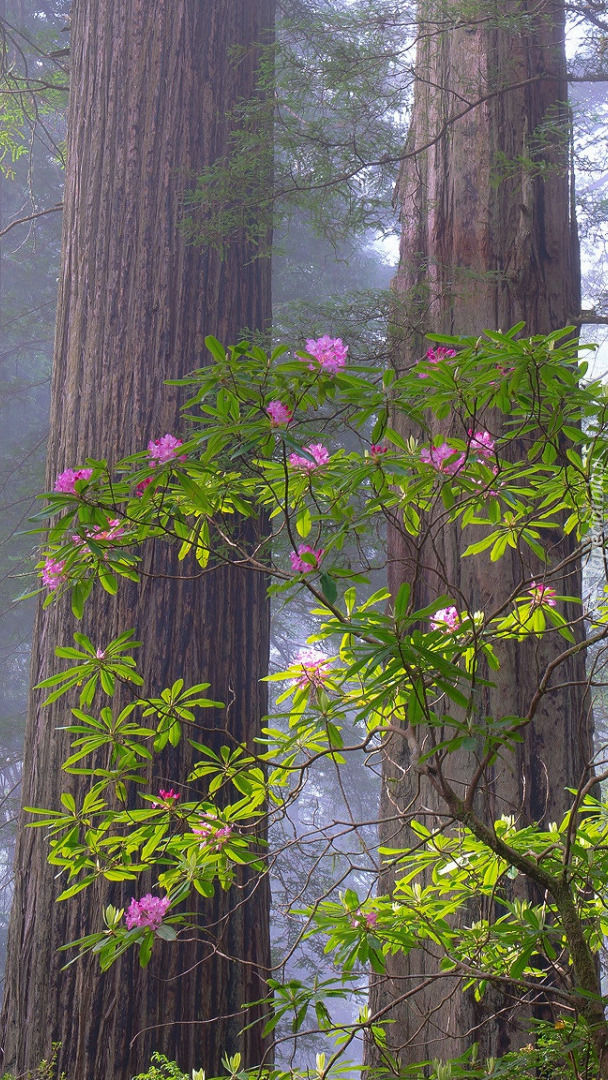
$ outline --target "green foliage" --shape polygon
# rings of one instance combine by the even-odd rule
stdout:
[[[105,908],[103,929],[70,944],[98,956],[103,970],[134,945],[145,967],[152,952],[192,929],[192,916],[181,908],[193,890],[210,897],[215,887],[230,888],[239,865],[266,874],[266,809],[282,814],[300,797],[314,762],[324,759],[339,772],[353,753],[377,754],[384,738],[397,729],[407,741],[413,766],[442,800],[445,820],[432,828],[408,811],[409,846],[381,850],[395,878],[390,894],[373,899],[349,885],[290,913],[307,939],[318,938],[329,963],[327,980],[271,979],[266,998],[266,1033],[288,1022],[294,1035],[314,1033],[332,1052],[318,1055],[316,1070],[288,1075],[341,1075],[349,1046],[366,1031],[390,1066],[385,1020],[363,1006],[354,1022],[337,1021],[334,1007],[358,994],[351,982],[365,966],[382,976],[389,955],[425,948],[440,954],[442,978],[481,999],[491,984],[532,1000],[549,995],[556,1019],[539,1025],[529,1048],[494,1062],[477,1062],[474,1048],[450,1063],[426,1062],[403,1076],[525,1076],[550,1063],[555,1077],[589,1076],[606,1026],[595,958],[607,931],[608,809],[588,776],[561,821],[545,828],[506,817],[488,821],[474,798],[483,778],[521,742],[536,716],[485,715],[478,696],[500,666],[505,641],[514,649],[541,639],[552,641],[556,664],[587,646],[579,632],[580,596],[558,595],[551,583],[561,573],[543,539],[549,530],[576,538],[576,557],[606,550],[608,399],[599,383],[584,384],[586,368],[569,330],[522,340],[520,327],[475,338],[435,338],[454,355],[439,354],[403,372],[325,365],[310,352],[279,347],[270,355],[245,342],[229,350],[208,338],[213,363],[181,381],[192,394],[183,411],[187,438],[164,464],[151,465],[143,451],[119,463],[111,476],[105,462],[89,461],[90,477],[76,480],[73,492],[49,494],[39,517],[51,520],[42,565],[60,566],[47,600],[70,588],[85,600],[96,582],[135,580],[146,543],[167,537],[194,574],[234,559],[271,575],[273,592],[287,600],[306,591],[317,626],[308,641],[331,651],[302,654],[270,680],[287,683],[255,749],[228,745],[213,751],[196,737],[197,710],[222,707],[204,694],[206,684],[185,688],[182,681],[148,697],[129,652],[136,644],[128,631],[101,648],[81,634],[57,653],[69,666],[41,684],[53,699],[80,689],[69,730],[75,737],[65,769],[92,777],[81,803],[64,793],[61,809],[31,811],[50,837],[50,862],[66,876],[65,901],[98,879],[134,882],[152,867],[167,907],[156,921],[125,922],[123,909]],[[450,591],[417,608],[408,582],[395,595],[369,587],[365,561],[351,556],[388,513],[406,537],[420,538],[439,520],[464,531],[466,557],[499,563],[509,549],[519,554],[522,578],[500,582],[486,611],[457,610]],[[156,751],[186,736],[199,755],[189,775],[172,780],[185,793],[145,791]],[[319,453],[318,434],[337,418],[359,438],[358,449]],[[604,594],[581,609],[599,646],[608,638],[608,605]],[[449,756],[462,749],[473,753],[476,766],[457,792],[449,779]],[[240,547],[238,525],[243,516],[270,522],[252,552]],[[112,699],[118,685],[137,692],[118,714],[98,698]],[[441,441],[429,431],[429,418],[452,418],[451,434]],[[541,890],[539,903],[520,898],[521,879]],[[395,417],[401,413],[420,437],[402,438]],[[247,1077],[239,1062],[225,1063],[231,1076]],[[266,1069],[267,1080],[287,1074]]]

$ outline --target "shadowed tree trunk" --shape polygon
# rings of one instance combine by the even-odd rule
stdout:
[[[423,1],[420,6],[416,88],[407,154],[397,188],[402,230],[399,268],[395,280],[395,364],[406,367],[425,355],[424,333],[479,334],[484,328],[505,330],[524,320],[524,335],[547,333],[568,324],[580,312],[578,246],[569,169],[570,124],[567,104],[563,3],[547,0],[533,4],[520,0],[502,8],[479,10],[479,21],[458,27],[458,2],[439,6]],[[581,654],[560,666],[549,685],[562,683],[562,689],[549,690],[514,756],[503,755],[485,777],[478,800],[489,823],[504,814],[544,824],[561,819],[569,804],[565,788],[577,785],[591,757],[591,717],[585,685],[584,658]],[[529,1040],[523,1021],[529,1012],[510,1013],[515,1001],[490,990],[480,1003],[446,979],[389,1009],[388,1043],[403,1063],[456,1056],[477,1039],[482,1055],[498,1055]],[[394,596],[403,581],[416,582],[416,607],[447,593],[459,609],[492,611],[520,583],[543,572],[532,554],[510,550],[497,564],[482,556],[460,559],[472,536],[464,540],[460,525],[444,527],[438,514],[430,536],[419,544],[397,526],[389,530],[389,585]],[[525,716],[546,665],[562,649],[555,634],[524,646],[501,648],[501,671],[491,674],[495,687],[483,689],[478,710],[485,716]],[[381,843],[393,848],[408,845],[408,832],[397,815],[413,803],[427,825],[439,824],[437,797],[411,773],[405,740],[392,738],[387,745],[381,811]],[[389,956],[387,977],[372,980],[371,1011],[382,1009],[438,968],[433,956],[418,951],[409,957]],[[580,566],[572,560],[549,580],[559,594],[580,595]],[[459,754],[445,766],[459,791],[476,766],[472,755]],[[569,557],[573,544],[548,534],[549,567]],[[456,411],[433,432],[467,437]],[[384,870],[379,891],[390,890],[399,871]],[[482,425],[499,435],[497,416],[487,416]],[[569,620],[581,615],[573,603],[560,608]],[[367,1063],[378,1064],[377,1050],[367,1046]],[[522,456],[530,445],[518,445]]]
[[[72,13],[72,72],[64,226],[47,481],[52,488],[56,473],[93,455],[113,460],[144,447],[150,439],[178,430],[179,391],[162,383],[205,364],[204,335],[213,334],[230,344],[243,328],[266,331],[270,322],[270,263],[238,236],[228,245],[222,262],[216,252],[186,245],[181,234],[182,194],[200,170],[226,151],[230,109],[255,92],[261,42],[271,42],[275,0],[177,0],[155,5],[146,0],[76,0]],[[202,943],[159,943],[147,972],[139,969],[136,953],[126,955],[103,976],[88,958],[61,972],[66,957],[57,947],[101,926],[101,906],[111,895],[101,886],[60,904],[53,903],[62,885],[46,862],[47,843],[42,831],[26,829],[27,815],[20,826],[2,1029],[5,1068],[18,1072],[36,1066],[54,1042],[61,1042],[57,1068],[72,1080],[126,1080],[148,1065],[153,1048],[164,1051],[185,1069],[203,1065],[209,1076],[219,1071],[221,1052],[243,1051],[247,1065],[259,1061],[264,1050],[259,1026],[237,1035],[256,1012],[242,1013],[242,1003],[263,996],[269,959],[268,889],[242,875],[234,888],[211,901],[191,900],[206,931]],[[266,707],[265,675],[268,649],[268,608],[264,576],[228,568],[190,580],[170,549],[159,544],[146,550],[141,586],[121,586],[115,599],[95,592],[81,627],[101,648],[118,632],[133,626],[143,644],[138,654],[148,693],[156,693],[180,676],[190,683],[209,680],[214,698],[230,703],[226,710],[204,713],[199,738],[212,742],[251,741]],[[57,806],[60,790],[78,790],[78,780],[59,773],[70,739],[55,729],[70,715],[65,701],[41,710],[42,693],[33,690],[26,738],[24,805]],[[33,683],[58,669],[53,647],[70,642],[75,625],[66,602],[38,611],[33,651]],[[154,787],[186,778],[193,752],[185,739],[155,767]],[[127,903],[136,886],[127,884],[111,893],[113,902]]]

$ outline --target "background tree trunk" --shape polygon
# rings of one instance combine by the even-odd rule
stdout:
[[[479,21],[458,26],[459,3],[421,4],[415,100],[407,151],[421,150],[405,161],[397,189],[402,228],[399,270],[395,279],[395,364],[401,368],[424,356],[424,333],[479,334],[484,328],[505,330],[523,319],[526,335],[549,332],[568,324],[580,311],[578,247],[569,168],[570,123],[567,104],[563,3],[547,0],[535,5],[519,0],[503,15],[480,12]],[[584,656],[580,654],[559,669],[551,682],[569,685],[548,693],[516,754],[503,756],[485,777],[479,801],[488,822],[504,814],[515,814],[521,823],[559,821],[569,804],[565,788],[577,785],[591,756],[591,714],[585,687]],[[517,1030],[509,1013],[513,1001],[490,990],[480,1004],[451,981],[443,980],[389,1011],[388,1044],[404,1063],[456,1056],[478,1039],[483,1055],[498,1055],[528,1040],[518,1013]],[[491,611],[520,582],[541,572],[533,555],[511,550],[495,565],[482,555],[460,561],[466,545],[460,526],[444,527],[437,519],[431,538],[419,544],[396,527],[389,534],[389,585],[394,595],[403,581],[416,582],[416,607],[448,592],[459,609]],[[501,650],[501,670],[491,676],[496,686],[484,690],[479,706],[480,716],[524,716],[547,663],[562,649],[555,634],[546,639]],[[439,808],[436,796],[410,774],[405,741],[391,739],[385,751],[380,842],[392,848],[408,845],[408,832],[398,812],[414,803],[428,826]],[[433,956],[421,952],[388,958],[388,976],[372,981],[371,1011],[384,1008],[437,968]],[[558,594],[581,595],[580,566],[572,561],[562,573],[550,579]],[[445,769],[459,790],[474,768],[474,757],[462,754],[449,761]],[[550,536],[546,540],[552,567],[571,554],[573,543]],[[434,430],[467,438],[457,413]],[[389,892],[399,871],[383,871],[379,891]],[[499,435],[496,415],[479,424]],[[565,604],[567,619],[580,617],[580,607]],[[367,1046],[367,1063],[378,1064],[376,1049]]]
[[[270,259],[258,257],[244,236],[229,245],[222,262],[216,252],[186,245],[180,233],[183,194],[200,170],[226,151],[231,109],[255,92],[261,42],[271,42],[275,0],[180,0],[158,5],[145,0],[76,0],[72,13],[72,72],[62,265],[56,340],[47,482],[51,488],[58,472],[93,455],[114,460],[147,445],[148,440],[178,430],[178,391],[163,384],[206,363],[204,336],[212,333],[230,344],[243,328],[266,331],[270,322]],[[46,862],[47,842],[41,830],[26,829],[27,814],[20,824],[2,1027],[4,1067],[18,1072],[36,1066],[55,1040],[61,1042],[57,1068],[73,1080],[126,1080],[149,1063],[152,1049],[161,1049],[186,1069],[202,1065],[211,1076],[219,1070],[221,1052],[243,1050],[247,1064],[260,1060],[263,1050],[259,1026],[238,1037],[239,1030],[255,1013],[243,1014],[242,1003],[262,996],[269,959],[268,889],[242,876],[231,892],[199,905],[199,920],[207,927],[206,942],[157,947],[148,971],[142,972],[133,952],[102,976],[94,962],[80,961],[61,973],[66,957],[57,947],[101,926],[101,905],[111,898],[107,888],[92,889],[65,903],[53,903],[62,885]],[[101,646],[122,629],[135,627],[146,690],[154,694],[180,676],[188,683],[210,681],[214,698],[230,703],[225,711],[206,712],[198,736],[214,743],[251,740],[266,709],[265,675],[268,650],[268,607],[264,577],[228,568],[187,581],[171,550],[159,545],[147,549],[141,586],[122,585],[115,599],[96,592],[80,627]],[[78,789],[78,781],[59,773],[70,739],[55,729],[69,717],[65,701],[41,710],[43,695],[33,690],[26,738],[24,805],[57,806],[60,790]],[[70,642],[75,622],[63,601],[38,613],[33,652],[33,683],[58,669],[53,647]],[[159,764],[153,784],[185,779],[193,752],[185,740]],[[110,894],[122,906],[136,890],[128,885]]]

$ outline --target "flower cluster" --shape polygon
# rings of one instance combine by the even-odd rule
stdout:
[[[546,585],[533,581],[528,592],[532,600],[532,607],[541,607],[545,606],[556,607],[556,590]]]
[[[480,459],[487,460],[493,456],[495,452],[495,443],[490,433],[484,430],[474,433],[470,428],[468,432],[470,453]]]
[[[225,825],[218,828],[216,819],[208,818],[207,820],[203,820],[200,826],[194,827],[191,831],[200,837],[200,846],[214,853],[219,853],[229,840],[233,830],[231,825]]]
[[[431,620],[431,626],[432,630],[440,630],[444,632],[455,632],[460,628],[461,622],[459,614],[455,606],[450,606],[437,611]]]
[[[301,672],[296,681],[299,688],[304,689],[310,687],[316,690],[322,688],[327,682],[330,676],[328,668],[330,661],[329,657],[319,650],[312,648],[300,649],[296,657],[296,665],[300,667]]]
[[[148,458],[152,464],[164,464],[178,457],[178,450],[182,445],[182,440],[175,437],[168,433],[161,437],[155,440],[151,440],[148,444]],[[179,460],[186,461],[186,455],[180,455]]]
[[[377,459],[388,452],[388,447],[382,444],[371,444],[370,449],[370,455],[373,459]]]
[[[447,359],[455,357],[457,355],[455,350],[453,349],[442,346],[438,346],[434,348],[430,347],[426,353],[426,360],[427,362],[435,365]],[[429,373],[427,372],[418,372],[418,378],[429,378]]]
[[[128,930],[138,927],[147,927],[155,931],[161,924],[165,914],[170,905],[169,897],[156,897],[151,894],[146,894],[140,901],[132,898],[125,917]]]
[[[293,414],[282,402],[276,400],[269,403],[266,407],[266,412],[270,419],[272,427],[281,427],[286,426],[291,421]]]
[[[340,338],[333,339],[326,335],[316,339],[306,339],[306,349],[309,354],[314,357],[320,367],[330,374],[334,374],[345,367],[348,349]],[[308,364],[310,370],[314,370],[314,364]]]
[[[377,914],[373,911],[363,912],[358,910],[351,919],[351,926],[358,929],[361,928],[367,931],[371,931],[375,929],[377,924]]]
[[[168,790],[159,789],[159,795],[162,801],[163,802],[153,801],[152,806],[156,808],[165,808],[173,806],[176,801],[180,798],[180,793],[176,792],[172,788]]]
[[[310,459],[294,453],[290,454],[288,458],[289,465],[293,468],[310,472],[320,466],[327,464],[330,456],[328,450],[321,444],[312,444],[303,448],[311,455]]]
[[[460,454],[452,447],[444,441],[438,446],[431,447],[431,449],[423,448],[420,453],[420,459],[423,463],[432,465],[437,471],[449,475],[453,475],[459,472],[465,462],[465,454]]]
[[[43,584],[51,591],[56,590],[65,579],[65,562],[62,560],[56,560],[50,556],[46,557],[44,566],[41,572]]]
[[[115,540],[124,535],[125,529],[122,527],[119,519],[108,519],[106,528],[99,526],[84,530],[84,537],[77,534],[72,535],[72,542],[78,546],[83,544],[85,539],[91,539],[95,541],[110,541]]]
[[[67,494],[76,494],[75,485],[77,481],[88,480],[92,477],[93,468],[72,469],[68,468],[58,475],[55,482],[54,491]]]
[[[300,544],[297,553],[291,551],[290,555],[292,570],[297,573],[307,573],[312,570],[317,569],[324,554],[324,549],[315,549],[306,544]],[[314,562],[302,558],[305,555],[314,556]]]

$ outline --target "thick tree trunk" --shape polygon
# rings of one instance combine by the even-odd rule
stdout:
[[[569,121],[565,72],[563,3],[546,0],[539,5],[520,0],[508,6],[509,23],[498,14],[445,31],[446,5],[439,12],[422,0],[416,90],[407,153],[423,148],[405,161],[398,187],[402,232],[399,270],[393,284],[396,296],[396,364],[401,367],[423,357],[425,332],[476,334],[486,329],[506,329],[523,319],[526,334],[547,333],[568,324],[580,309],[578,251],[569,170]],[[567,786],[576,786],[590,758],[591,720],[585,686],[584,658],[580,655],[560,667],[553,681],[568,686],[548,693],[516,754],[503,756],[486,776],[479,799],[488,821],[512,813],[522,821],[559,821],[568,806]],[[388,1044],[404,1063],[456,1056],[477,1039],[482,1054],[497,1055],[530,1039],[524,1029],[525,1011],[512,1016],[513,1001],[490,991],[481,1003],[446,979],[389,1010]],[[495,565],[482,556],[460,560],[465,543],[460,526],[440,527],[438,522],[431,541],[418,546],[403,530],[389,530],[389,584],[394,595],[402,581],[416,582],[419,605],[448,592],[459,609],[491,611],[520,582],[540,571],[533,557],[512,550]],[[502,650],[501,667],[480,702],[480,713],[490,716],[525,715],[546,663],[562,650],[552,634],[548,640]],[[405,741],[392,739],[387,746],[381,812],[381,843],[390,847],[407,846],[408,835],[397,813],[414,802],[428,825],[439,808],[437,798],[411,774]],[[388,977],[372,982],[372,1012],[382,1009],[438,968],[432,956],[421,953],[388,958]],[[580,567],[572,561],[561,576],[550,577],[558,594],[580,595]],[[473,758],[462,755],[445,765],[458,790],[474,769]],[[550,563],[555,566],[572,551],[570,542],[550,537]],[[456,413],[440,430],[467,437]],[[379,891],[391,890],[395,873],[383,872]],[[575,620],[581,611],[568,604],[565,615]],[[368,1063],[377,1064],[377,1051],[368,1046]],[[454,0],[447,5],[447,17],[461,8]],[[484,424],[498,434],[491,415]]]
[[[178,392],[163,382],[205,364],[204,338],[208,333],[232,343],[243,328],[266,331],[270,321],[270,263],[237,237],[219,259],[218,253],[187,245],[181,234],[182,195],[200,170],[225,152],[230,110],[254,92],[261,42],[271,41],[275,0],[175,0],[167,5],[145,0],[76,0],[72,13],[72,74],[64,230],[47,480],[50,487],[60,469],[81,464],[87,455],[117,458],[146,446],[149,439],[178,429]],[[184,1069],[202,1065],[211,1076],[219,1070],[221,1052],[242,1050],[247,1064],[259,1061],[264,1050],[259,1025],[239,1038],[238,1031],[256,1012],[243,1013],[243,1003],[263,996],[269,958],[268,887],[241,877],[236,887],[197,908],[205,942],[173,945],[159,942],[148,971],[139,970],[136,954],[128,954],[103,976],[94,962],[80,961],[61,972],[66,957],[57,947],[101,926],[101,906],[111,894],[103,886],[57,905],[53,900],[63,886],[46,863],[47,843],[41,830],[27,830],[27,814],[20,826],[2,1029],[4,1067],[20,1073],[49,1055],[51,1042],[61,1042],[57,1068],[72,1080],[125,1080],[148,1064],[153,1048],[176,1058]],[[143,644],[138,653],[148,691],[154,694],[180,676],[188,683],[210,681],[214,698],[230,703],[225,712],[204,713],[199,738],[222,742],[251,741],[266,707],[265,674],[268,648],[268,608],[264,577],[229,568],[187,581],[171,550],[159,545],[146,552],[141,586],[120,587],[117,598],[95,595],[82,626],[101,647],[122,629],[133,627]],[[57,806],[60,791],[79,782],[59,773],[70,740],[56,730],[69,716],[65,701],[41,710],[42,693],[33,690],[26,739],[24,805]],[[64,602],[38,613],[33,652],[33,682],[58,669],[53,647],[70,641],[75,624]],[[193,752],[185,740],[155,769],[155,787],[186,778]],[[112,892],[114,902],[128,902],[133,885]]]

